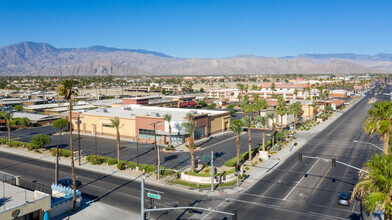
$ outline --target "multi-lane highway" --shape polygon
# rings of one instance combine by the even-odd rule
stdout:
[[[301,163],[298,158],[298,154],[294,154],[272,172],[243,193],[233,196],[228,200],[221,202],[220,210],[228,211],[239,208],[239,219],[360,219],[367,215],[362,209],[360,202],[354,201],[349,207],[337,206],[338,192],[351,192],[358,180],[358,171],[338,163],[336,167],[332,167],[330,160],[314,159],[306,157],[318,157],[328,159],[334,158],[339,161],[358,167],[362,167],[372,154],[381,151],[367,142],[383,146],[378,137],[370,138],[363,130],[361,126],[363,121],[367,116],[367,112],[370,107],[367,100],[373,96],[369,95],[346,112],[337,120],[310,140],[300,151],[304,155]],[[208,218],[219,218],[219,215],[209,215]],[[384,89],[384,93],[390,93],[390,87]],[[389,99],[389,96],[380,96],[381,99]]]

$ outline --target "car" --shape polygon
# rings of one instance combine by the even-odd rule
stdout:
[[[347,193],[339,193],[339,195],[337,203],[339,205],[345,206],[349,206],[350,204],[351,194]]]
[[[63,186],[70,187],[72,187],[72,182],[73,182],[71,177],[66,177],[68,178],[63,178],[59,180],[59,184]],[[83,185],[81,181],[77,180],[75,181],[76,183],[76,187],[78,187],[82,185]]]

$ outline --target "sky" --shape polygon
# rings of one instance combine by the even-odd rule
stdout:
[[[392,53],[392,0],[257,0],[253,1],[243,0],[185,0],[181,1],[169,0],[117,0],[113,1],[63,0],[44,1],[40,0],[0,0],[0,47],[25,41],[42,42],[48,43],[58,48],[74,48],[98,45],[120,48],[151,50],[182,58],[200,57],[205,58],[221,58],[244,54],[272,57],[293,56],[306,53],[356,53],[363,54]]]

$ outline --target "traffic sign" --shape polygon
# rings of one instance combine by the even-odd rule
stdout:
[[[151,198],[160,199],[161,199],[161,196],[157,194],[147,193],[147,196]]]
[[[208,159],[211,157],[208,155],[209,156],[205,156],[204,155],[203,160]]]

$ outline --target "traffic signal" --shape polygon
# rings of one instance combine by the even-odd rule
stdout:
[[[336,165],[336,159],[332,159],[332,167],[335,167]]]
[[[198,166],[198,162],[199,161],[195,160],[195,168],[199,167]]]
[[[217,168],[215,166],[214,170],[214,174],[215,174],[219,173],[217,172]]]
[[[299,153],[298,158],[299,161],[302,161],[302,155],[303,154]]]
[[[235,172],[239,172],[239,165],[236,165],[235,168]]]

